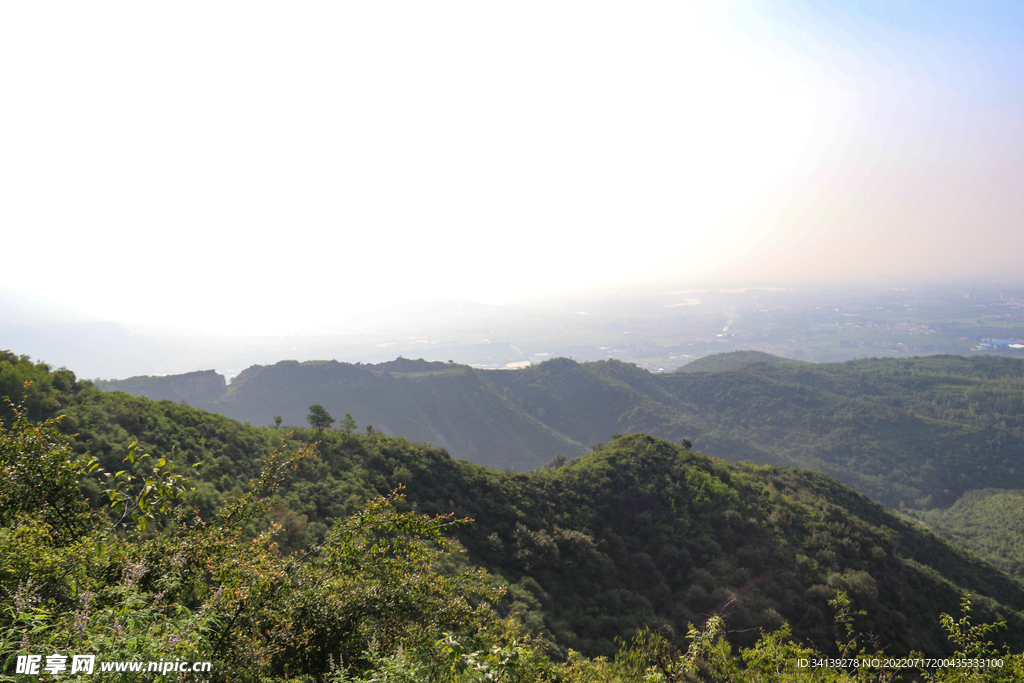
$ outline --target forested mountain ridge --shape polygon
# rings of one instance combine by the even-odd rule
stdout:
[[[713,354],[696,359],[677,368],[674,372],[697,372],[734,369],[757,362],[776,363],[786,361],[786,358],[759,351],[750,351],[745,350]]]
[[[920,630],[911,614],[927,612],[929,604],[944,603],[967,585],[978,594],[1002,596],[1017,620],[1024,589],[1011,579],[981,578],[981,561],[897,519],[878,505],[825,476],[803,470],[727,463],[653,437],[635,435],[619,437],[588,456],[557,470],[518,475],[500,489],[492,483],[489,497],[471,491],[454,501],[479,521],[462,539],[472,555],[531,594],[545,611],[545,626],[557,642],[586,651],[608,654],[615,631],[658,622],[665,631],[679,633],[683,623],[700,621],[709,614],[725,614],[739,644],[744,642],[742,634],[785,622],[817,646],[825,648],[830,636],[821,597],[836,587],[845,591],[872,616],[863,626],[900,650],[941,648],[941,635]],[[630,618],[618,620],[606,613],[608,606]]]
[[[66,371],[53,372],[9,355],[0,360],[0,389],[8,395],[30,380],[26,408],[36,420],[64,413],[63,426],[75,452],[95,455],[109,471],[119,467],[133,440],[145,451],[172,458],[183,468],[200,461],[193,501],[204,515],[240,493],[259,463],[283,437],[291,443],[321,438],[315,458],[302,461],[254,532],[273,520],[283,526],[276,539],[286,553],[323,539],[331,522],[357,510],[366,499],[404,484],[410,508],[430,514],[452,512],[477,520],[457,533],[470,561],[489,568],[510,583],[508,610],[520,612],[525,623],[560,653],[571,647],[590,655],[615,653],[615,637],[628,638],[643,624],[682,636],[688,621],[700,623],[720,613],[737,645],[751,645],[760,628],[775,629],[788,622],[799,639],[827,651],[834,647],[829,597],[840,588],[868,613],[857,628],[876,634],[894,653],[916,648],[939,654],[950,647],[936,621],[939,611],[955,613],[962,593],[974,594],[979,618],[1007,620],[1011,627],[1001,636],[1018,649],[1024,644],[1024,587],[981,560],[936,538],[918,524],[901,521],[878,505],[824,475],[793,469],[725,462],[646,435],[619,436],[581,459],[522,474],[500,472],[453,459],[441,449],[368,430],[368,434],[293,432],[254,427],[178,404],[98,391]]]
[[[918,520],[937,533],[960,546],[984,557],[997,566],[1019,579],[1024,579],[1024,489],[980,489],[970,491],[949,508],[922,511],[916,510],[904,511],[907,516]]]
[[[891,507],[927,508],[950,505],[968,489],[1024,486],[1024,361],[1009,358],[937,356],[909,359],[878,359],[816,364],[782,360],[750,351],[703,358],[694,363],[708,368],[658,375],[616,360],[581,363],[559,358],[517,371],[480,371],[459,365],[402,359],[376,365],[290,361],[248,369],[220,392],[190,396],[187,403],[257,424],[267,424],[276,413],[288,424],[304,424],[306,408],[316,402],[335,415],[351,413],[360,424],[371,424],[385,432],[441,445],[456,456],[489,466],[525,470],[543,464],[557,453],[574,458],[615,433],[643,432],[677,441],[687,437],[698,448],[732,460],[806,467],[826,472]],[[99,387],[165,399],[175,378],[134,378],[100,383]]]
[[[386,363],[367,365],[331,362],[306,362],[283,361],[272,366],[249,368],[218,393],[189,394],[186,403],[257,424],[267,424],[276,413],[283,416],[285,425],[305,425],[307,407],[319,403],[334,415],[353,414],[360,424],[371,424],[378,430],[415,440],[433,442],[467,459],[493,467],[510,467],[523,471],[548,461],[555,453],[582,454],[586,449],[511,405],[495,394],[480,373],[464,366],[400,359]],[[116,390],[157,398],[174,398],[172,384],[178,377],[159,378],[133,378],[123,381],[98,383],[101,389]]]

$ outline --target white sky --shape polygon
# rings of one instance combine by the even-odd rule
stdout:
[[[445,295],[494,302],[643,271],[653,275],[699,272],[805,276],[872,274],[1019,274],[1024,255],[1024,11],[1021,4],[862,3],[546,2],[345,2],[5,3],[0,10],[0,287],[32,293],[110,320],[243,333],[285,333],[362,310]]]

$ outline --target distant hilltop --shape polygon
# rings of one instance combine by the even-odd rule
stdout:
[[[109,391],[122,391],[134,395],[143,396],[156,400],[168,400],[187,403],[216,402],[225,392],[227,388],[226,378],[213,369],[166,376],[139,376],[121,380],[95,380],[95,384],[101,389]]]
[[[938,613],[953,613],[964,594],[971,593],[977,622],[1005,621],[1008,627],[992,635],[1019,651],[1024,638],[1024,589],[1014,578],[929,533],[924,523],[974,523],[977,517],[911,518],[895,514],[824,474],[803,469],[728,462],[699,453],[683,439],[675,443],[644,434],[617,435],[580,458],[558,458],[528,474],[491,470],[451,457],[441,449],[382,434],[376,427],[361,436],[346,418],[341,432],[323,427],[286,432],[247,424],[177,403],[103,392],[67,371],[0,350],[0,395],[13,395],[29,383],[24,406],[38,421],[60,416],[61,431],[22,423],[4,433],[8,462],[32,467],[38,451],[56,466],[89,454],[108,472],[121,467],[131,444],[177,463],[196,487],[186,509],[205,519],[182,533],[221,534],[221,511],[259,481],[260,462],[276,462],[270,452],[315,440],[309,459],[280,476],[280,496],[251,513],[258,529],[273,523],[274,548],[247,542],[214,548],[243,572],[276,560],[286,573],[290,556],[348,536],[327,535],[364,507],[364,500],[402,486],[410,509],[448,528],[462,550],[460,568],[483,567],[507,586],[509,606],[547,647],[612,657],[625,636],[642,624],[677,633],[711,613],[727,618],[729,647],[790,645],[784,623],[801,645],[833,650],[828,607],[842,604],[837,589],[868,617],[871,636],[900,652],[951,653],[957,646],[939,625]],[[943,363],[879,362],[829,367],[760,361],[727,370],[654,375],[622,363],[584,364],[561,358],[525,371],[477,373],[452,365],[402,359],[379,366],[285,363],[256,368],[227,388],[224,397],[263,389],[259,385],[299,390],[298,380],[319,379],[303,391],[370,379],[365,396],[395,400],[419,385],[419,398],[463,390],[474,381],[503,381],[486,389],[512,407],[527,399],[546,422],[567,431],[585,428],[582,416],[614,417],[624,397],[668,407],[674,393],[708,405],[740,434],[745,406],[753,406],[763,443],[788,433],[789,457],[818,448],[807,432],[830,425],[867,422],[883,441],[914,426],[911,413],[868,413],[834,399],[845,386],[881,402],[880,389],[900,387],[925,410],[931,388],[939,387],[943,406],[957,408],[951,386],[970,386],[970,399],[1000,419],[1010,397],[1008,375],[1021,366],[950,358]],[[975,535],[973,546],[1021,576],[1012,548],[1020,546],[1012,505],[1020,491],[991,495],[991,489],[971,497],[971,508],[1010,528]],[[888,477],[908,487],[937,469],[949,481],[952,462],[936,452],[882,452],[876,449],[848,453],[873,459],[847,462],[848,471],[889,468]],[[355,570],[344,577],[346,599],[359,610],[369,592],[425,565],[399,547],[387,576]],[[184,547],[205,554],[210,542],[151,544],[132,521],[116,541],[131,540],[116,557],[124,565],[143,544],[164,553],[152,566],[176,565]],[[109,525],[70,527],[48,501],[28,494],[28,502],[71,541],[107,538]],[[49,532],[13,546],[29,566],[55,543]],[[101,496],[103,481],[64,478],[60,483],[71,499]],[[960,470],[968,481],[1018,455],[1006,451],[977,464],[964,457]],[[393,537],[396,516],[375,513],[359,517],[359,528]],[[369,603],[388,619],[398,603],[404,623],[424,623],[392,594]],[[58,597],[65,632],[81,606],[67,580]],[[95,580],[115,587],[123,573],[101,562],[88,571]],[[17,525],[25,495],[7,495],[8,522]],[[49,452],[18,447],[42,431]],[[194,571],[181,573],[210,588],[218,578]],[[466,622],[471,637],[478,631],[479,618],[470,605]],[[837,441],[858,442],[857,428],[830,435]],[[436,610],[436,586],[428,583],[426,609]],[[948,440],[948,428],[935,419],[927,424]],[[11,425],[12,406],[0,407],[0,421]],[[297,599],[286,585],[283,611]],[[176,386],[198,388],[209,380],[199,378]],[[231,603],[220,606],[227,619],[238,612]],[[551,413],[552,401],[563,401],[568,410]],[[446,524],[448,513],[473,524]],[[51,573],[45,563],[36,564],[42,581]],[[53,482],[36,477],[20,489]],[[334,637],[321,642],[328,650],[338,647]],[[163,529],[176,517],[156,517]],[[985,389],[997,377],[997,392]],[[952,444],[954,458],[964,444]]]
[[[752,363],[763,362],[772,364],[785,361],[785,358],[767,353],[750,350],[742,350],[711,355],[696,359],[678,368],[676,372],[689,372],[723,370],[738,368]]]

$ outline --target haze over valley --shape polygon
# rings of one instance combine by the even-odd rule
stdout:
[[[155,681],[563,683],[1024,681],[1024,5],[1018,2],[602,2],[178,3],[157,5],[117,2],[9,3],[0,8],[0,255],[0,677],[98,675],[143,671]]]
[[[1024,356],[1024,285],[1007,282],[945,282],[894,286],[824,284],[783,287],[764,286],[688,289],[667,283],[588,289],[499,305],[445,299],[414,303],[352,316],[344,324],[324,325],[313,319],[303,333],[285,336],[238,336],[142,327],[129,328],[0,291],[0,336],[13,348],[30,348],[50,364],[75,368],[81,376],[111,379],[215,369],[230,379],[253,364],[268,365],[283,360],[329,360],[376,363],[402,357],[455,362],[483,369],[519,368],[563,356],[582,361],[609,359],[628,361],[653,372],[670,372],[699,357],[731,350],[755,350],[791,359],[821,362],[873,357],[906,357],[943,353]]]

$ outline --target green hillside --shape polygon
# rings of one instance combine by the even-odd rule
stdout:
[[[983,489],[969,492],[949,508],[924,511],[910,511],[911,515],[945,538],[981,556],[1019,579],[1024,579],[1024,489]]]
[[[694,360],[680,367],[676,372],[697,372],[734,369],[757,362],[775,363],[782,362],[786,359],[767,353],[756,351],[743,350],[709,355]]]
[[[1024,486],[1024,408],[1024,361],[1005,358],[936,356],[904,360],[880,359],[818,364],[784,361],[750,351],[705,358],[688,371],[657,375],[618,360],[581,363],[559,358],[517,371],[478,371],[464,366],[403,359],[375,365],[328,362],[287,362],[250,368],[218,391],[211,380],[194,377],[140,378],[100,383],[100,387],[159,398],[170,397],[255,424],[268,424],[279,414],[287,425],[304,425],[308,405],[321,404],[336,417],[350,412],[360,424],[372,424],[380,431],[442,446],[457,457],[493,467],[526,470],[542,465],[558,454],[574,458],[616,433],[647,433],[675,441],[690,439],[697,448],[731,460],[802,467],[823,471],[890,507],[930,508],[949,506],[969,489]],[[189,385],[196,391],[186,397],[181,390]]]
[[[1024,587],[999,570],[935,537],[917,523],[903,521],[833,479],[806,470],[728,463],[646,435],[619,436],[585,457],[522,474],[496,471],[451,458],[443,449],[388,436],[372,428],[362,435],[326,432],[314,455],[285,478],[280,497],[249,529],[254,535],[272,521],[282,526],[276,537],[281,552],[298,551],[325,538],[333,521],[357,512],[367,499],[406,486],[405,508],[430,515],[452,512],[476,520],[455,533],[468,554],[460,561],[485,566],[509,584],[509,597],[497,609],[520,614],[524,625],[564,657],[570,647],[590,656],[616,654],[616,638],[628,639],[645,624],[681,638],[689,622],[704,623],[711,614],[724,617],[734,646],[753,646],[761,629],[773,630],[789,624],[796,638],[826,652],[836,648],[829,599],[840,589],[867,615],[857,620],[857,628],[874,634],[893,651],[949,652],[951,647],[938,623],[939,612],[956,613],[961,594],[972,593],[978,618],[1006,620],[1011,627],[999,636],[1018,650],[1024,646]],[[143,451],[175,459],[181,469],[200,461],[193,501],[206,518],[242,493],[280,438],[294,444],[317,437],[311,431],[257,428],[179,404],[98,391],[65,371],[57,372],[8,355],[0,363],[0,382],[6,392],[31,379],[27,409],[37,420],[63,412],[62,427],[75,452],[95,455],[109,472],[120,466],[131,442],[138,441]],[[632,390],[607,378],[599,380],[627,397]],[[98,484],[85,486],[98,502]],[[561,364],[574,373],[580,366]]]
[[[175,400],[257,424],[270,424],[274,415],[281,415],[285,425],[305,426],[309,404],[321,404],[335,416],[351,413],[359,424],[369,424],[381,431],[439,445],[462,457],[488,466],[526,470],[547,462],[554,454],[580,455],[587,449],[560,434],[494,393],[481,373],[460,365],[400,359],[375,365],[322,362],[283,361],[271,366],[255,366],[245,371],[218,392],[182,393],[174,391],[183,376],[160,378],[135,378],[98,384],[104,390],[121,390],[150,398]]]
[[[736,465],[687,451],[655,437],[636,435],[618,439],[567,467],[463,489],[455,507],[478,520],[473,530],[462,537],[472,556],[530,593],[543,608],[546,630],[556,641],[588,653],[613,654],[613,641],[643,624],[660,624],[663,630],[681,634],[683,625],[711,614],[725,615],[740,644],[752,644],[758,628],[775,628],[785,622],[816,647],[827,648],[830,636],[823,599],[835,587],[844,590],[872,616],[861,625],[900,651],[941,649],[943,636],[916,625],[927,622],[912,615],[924,615],[937,604],[948,604],[962,590],[994,596],[1017,613],[1024,605],[1021,585],[988,571],[982,562],[899,520],[862,496],[821,475],[798,470]]]

